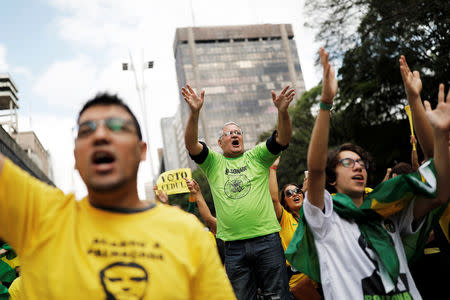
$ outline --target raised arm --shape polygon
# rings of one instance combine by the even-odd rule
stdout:
[[[411,72],[404,56],[402,55],[399,60],[400,64],[400,72],[403,80],[408,102],[410,106],[412,118],[417,137],[426,158],[429,158],[433,156],[433,135],[431,126],[426,117],[424,107],[421,100],[420,93],[422,89],[422,82],[418,71]]]
[[[390,179],[391,177],[392,170],[391,168],[387,168],[385,176],[383,180],[381,181],[384,182]]]
[[[446,102],[444,99],[444,85],[440,83],[438,97],[438,104],[435,110],[432,110],[429,102],[425,100],[426,116],[432,127],[434,142],[434,164],[436,172],[437,184],[436,199],[424,202],[416,204],[414,210],[414,215],[415,219],[420,218],[429,212],[430,210],[447,202],[450,195],[450,187],[449,183],[450,173],[450,152],[449,143],[450,121],[450,91],[447,95]]]
[[[282,207],[279,200],[279,195],[277,178],[276,171],[278,167],[280,159],[280,157],[278,157],[272,165],[269,170],[269,189],[277,219],[280,220],[282,216]]]
[[[328,59],[328,54],[322,47],[319,51],[320,58],[323,68],[323,76],[321,102],[319,111],[316,119],[311,138],[308,151],[308,156],[307,160],[308,164],[308,199],[311,204],[323,210],[324,206],[324,193],[326,177],[325,169],[326,169],[327,154],[329,134],[330,120],[330,112],[329,110],[333,102],[333,99],[337,92],[337,81],[334,70],[331,66]]]
[[[411,154],[411,165],[415,172],[416,171],[417,171],[420,166],[418,159],[417,151],[417,147],[414,145],[417,145],[417,142],[414,136],[412,135],[411,134],[410,142],[412,147]]]
[[[182,94],[186,102],[190,108],[190,113],[186,127],[185,134],[185,144],[186,148],[191,155],[198,155],[202,151],[203,147],[198,140],[198,126],[199,116],[200,110],[203,104],[204,100],[205,91],[203,90],[199,97],[195,92],[190,85],[186,85],[186,88],[182,88]]]
[[[288,91],[289,87],[287,85],[277,97],[276,93],[273,91],[271,92],[272,96],[273,102],[278,111],[278,116],[277,131],[278,133],[276,139],[277,143],[282,146],[286,146],[289,142],[291,138],[292,132],[292,126],[288,110],[289,105],[292,101],[295,95],[294,89]]]
[[[193,179],[192,180],[186,179],[185,179],[189,190],[192,196],[194,196],[199,210],[200,215],[210,229],[214,234],[216,234],[217,228],[217,220],[211,213],[201,192],[200,187],[197,182]]]

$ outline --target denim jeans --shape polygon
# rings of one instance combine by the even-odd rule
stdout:
[[[226,271],[235,293],[238,300],[252,300],[257,299],[258,288],[265,299],[291,299],[292,295],[289,291],[288,278],[284,253],[278,232],[250,239],[225,242],[225,265]]]

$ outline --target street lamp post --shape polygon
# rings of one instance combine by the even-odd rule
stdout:
[[[146,91],[147,87],[145,83],[144,77],[144,73],[145,69],[152,69],[154,65],[154,61],[145,61],[140,64],[140,68],[136,69],[133,58],[130,51],[129,53],[130,61],[130,65],[127,63],[122,63],[122,70],[125,71],[132,70],[134,75],[135,82],[141,110],[144,113],[142,114],[144,126],[144,132],[147,142],[147,146],[150,165],[150,169],[153,183],[157,182],[156,181],[156,174],[154,170],[153,161],[150,148],[150,142],[149,135],[150,129],[147,120],[147,114]],[[138,71],[140,72],[141,82],[139,82],[138,77]]]

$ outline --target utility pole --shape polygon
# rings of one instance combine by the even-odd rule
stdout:
[[[129,50],[129,55],[130,63],[122,63],[122,70],[126,71],[130,70],[133,71],[134,78],[139,101],[140,109],[142,113],[144,134],[147,142],[147,146],[150,165],[150,169],[153,183],[155,183],[157,178],[153,162],[150,145],[150,128],[148,124],[147,117],[147,107],[146,92],[147,86],[145,82],[144,73],[145,69],[152,69],[154,65],[154,61],[144,61],[144,53],[142,49],[142,59],[137,68],[134,62],[133,57]]]

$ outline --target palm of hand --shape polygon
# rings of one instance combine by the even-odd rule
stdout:
[[[436,128],[444,130],[450,130],[450,103],[449,103],[441,102],[443,103],[439,103],[435,110],[430,110],[426,111],[426,114],[428,119],[433,127],[434,128]]]
[[[406,83],[406,90],[408,94],[419,95],[422,89],[422,82],[420,78],[420,77],[415,76],[413,73],[409,73]]]
[[[203,103],[202,99],[199,97],[195,95],[191,95],[188,99],[189,104],[192,108],[199,109],[200,109]]]
[[[288,98],[284,95],[279,95],[274,101],[275,106],[279,109],[287,108],[289,103],[287,102]]]

